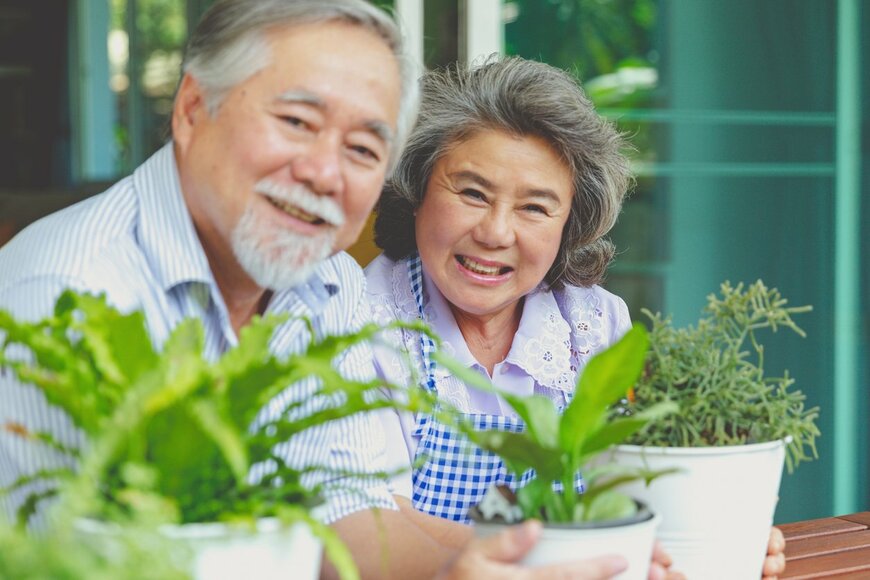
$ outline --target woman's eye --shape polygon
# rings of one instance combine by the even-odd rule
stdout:
[[[477,200],[481,200],[485,201],[486,199],[485,195],[481,192],[477,190],[473,189],[465,189],[461,191],[461,194],[467,197]]]
[[[534,213],[539,213],[544,215],[548,215],[547,209],[540,205],[531,204],[524,207],[525,210]]]

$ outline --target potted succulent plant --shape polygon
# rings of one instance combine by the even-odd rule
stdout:
[[[526,518],[541,519],[545,525],[542,539],[526,558],[525,563],[539,564],[618,553],[628,558],[629,567],[622,578],[646,579],[659,517],[642,504],[615,489],[621,483],[637,480],[649,481],[666,472],[604,465],[591,468],[591,463],[599,454],[674,408],[671,403],[663,402],[631,416],[607,419],[608,408],[627,393],[641,372],[648,345],[647,333],[641,325],[636,325],[618,342],[589,361],[579,380],[574,398],[561,414],[550,399],[540,396],[523,397],[500,393],[522,418],[526,428],[520,433],[463,429],[471,442],[500,456],[510,472],[519,477],[533,468],[537,476],[516,492],[516,507],[505,514],[490,518],[490,493],[472,513],[479,534],[495,533],[501,526]],[[471,386],[487,390],[495,389],[484,377],[436,354],[439,362]],[[582,495],[575,492],[574,481],[578,471],[583,474],[586,490]]]
[[[663,518],[658,537],[674,560],[674,566],[690,578],[757,578],[760,574],[775,510],[784,461],[790,470],[816,454],[818,408],[805,409],[805,395],[790,388],[794,382],[787,372],[779,378],[765,375],[763,346],[759,340],[760,331],[787,328],[801,336],[805,336],[791,316],[811,310],[810,306],[790,307],[777,290],[767,288],[760,280],[749,286],[722,284],[720,296],[710,294],[704,315],[695,326],[675,329],[670,318],[644,311],[652,322],[651,346],[643,373],[629,398],[611,409],[612,416],[632,416],[665,401],[677,404],[678,412],[656,419],[611,452],[609,459],[623,466],[645,466],[651,469],[678,468],[678,473],[644,487],[629,483],[624,489],[649,503]]]
[[[39,479],[62,482],[47,492],[33,492],[19,509],[18,522],[24,524],[44,499],[58,492],[58,521],[75,521],[77,530],[95,537],[110,538],[134,514],[171,514],[151,520],[177,524],[162,528],[164,535],[181,540],[192,548],[194,578],[239,578],[249,574],[251,552],[257,550],[257,571],[265,577],[317,577],[321,555],[320,542],[342,577],[357,577],[356,568],[339,538],[311,514],[323,491],[319,484],[307,484],[306,469],[294,470],[276,455],[276,446],[300,431],[360,412],[397,404],[375,396],[377,390],[389,386],[377,381],[359,382],[346,379],[334,368],[333,361],[347,349],[373,338],[380,329],[371,324],[354,334],[314,340],[306,352],[280,360],[270,353],[269,341],[283,317],[258,318],[242,330],[238,345],[214,362],[203,355],[203,330],[199,320],[187,319],[176,328],[160,350],[153,348],[142,313],[121,314],[99,297],[66,292],[58,299],[53,316],[35,323],[21,322],[0,310],[0,367],[42,390],[50,404],[62,409],[89,441],[84,450],[70,449],[47,433],[30,432],[23,425],[7,424],[0,428],[31,440],[36,451],[74,456],[79,468],[45,471],[17,480],[5,492],[26,490]],[[318,390],[303,400],[288,402],[280,417],[252,431],[250,427],[261,408],[298,379],[309,376],[319,377]],[[268,461],[275,468],[257,481],[249,480],[252,465]],[[409,410],[421,410],[425,396],[406,401]],[[303,407],[315,397],[325,402],[312,411]]]

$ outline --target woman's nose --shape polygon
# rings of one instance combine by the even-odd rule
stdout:
[[[474,240],[484,246],[493,248],[510,246],[515,242],[515,232],[512,217],[508,211],[501,211],[496,208],[491,208],[482,218],[474,229],[473,234]]]

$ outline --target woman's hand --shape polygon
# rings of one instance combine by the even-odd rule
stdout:
[[[762,573],[762,580],[775,580],[784,572],[786,567],[784,550],[786,542],[782,533],[777,527],[772,527],[770,532],[767,555],[764,561]],[[680,572],[670,570],[672,560],[657,540],[654,547],[652,566],[650,570],[649,580],[680,580],[685,578]]]
[[[782,533],[777,527],[772,527],[769,539],[767,555],[765,559],[762,572],[763,580],[774,580],[785,571],[786,564],[784,551],[786,543]]]
[[[651,580],[685,580],[685,576],[679,572],[670,570],[672,563],[671,557],[665,551],[657,539],[654,545],[651,565],[648,578]]]
[[[505,578],[529,580],[558,578],[566,580],[607,580],[625,570],[627,562],[619,556],[605,556],[576,562],[536,567],[525,567],[517,564],[538,540],[541,533],[541,523],[536,521],[528,521],[520,525],[513,526],[499,534],[483,539],[475,539],[467,546],[439,577],[443,580],[500,579]]]

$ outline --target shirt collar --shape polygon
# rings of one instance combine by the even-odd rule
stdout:
[[[466,367],[481,366],[470,351],[446,299],[428,275],[424,268],[423,275],[425,292],[424,297],[424,314],[426,318],[426,322],[441,339],[446,352]],[[436,364],[436,375],[448,375],[449,371]]]
[[[564,319],[553,292],[546,289],[542,285],[525,297],[522,317],[506,360],[527,372],[539,384],[569,393],[573,391],[574,385],[573,378],[574,372],[571,368],[571,329],[569,323]]]
[[[540,286],[525,297],[521,319],[505,361],[521,369],[537,383],[553,389],[572,392],[574,386],[572,380],[565,380],[573,375],[570,359],[570,327],[561,314],[553,292]],[[424,313],[431,328],[442,340],[448,353],[466,367],[481,366],[470,351],[446,299],[425,271],[423,272],[425,292]],[[551,364],[540,364],[532,358],[543,356],[548,350]],[[449,374],[446,370],[436,365],[436,376]]]
[[[133,173],[134,186],[139,198],[140,208],[139,237],[141,245],[156,276],[165,291],[187,282],[199,282],[214,284],[214,279],[182,194],[172,141],[159,150]]]

